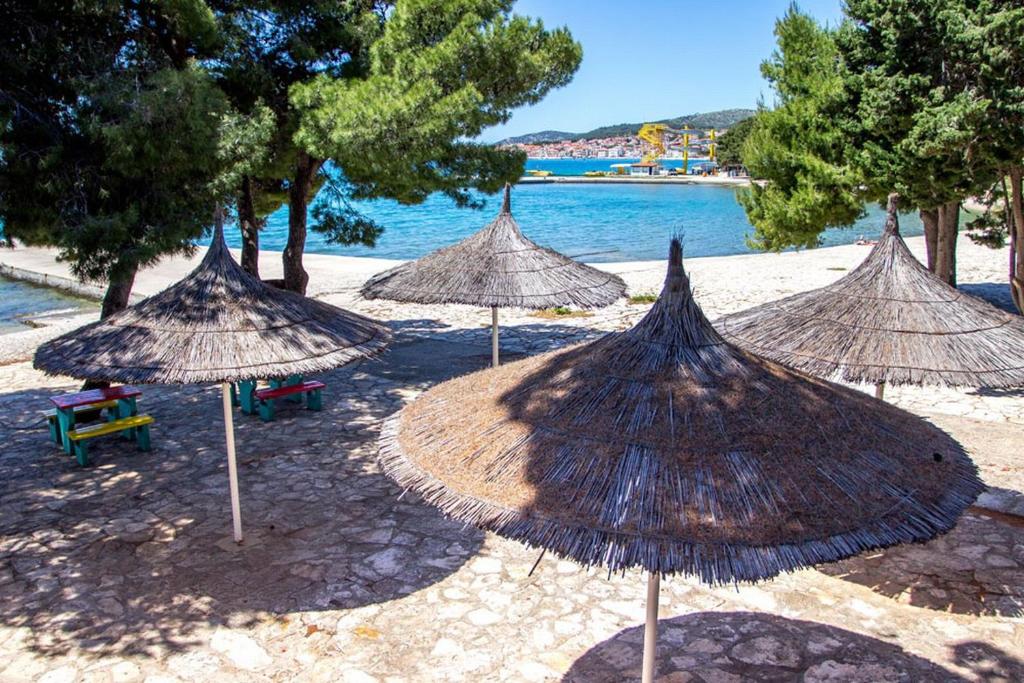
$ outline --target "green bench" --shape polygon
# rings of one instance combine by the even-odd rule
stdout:
[[[149,451],[151,447],[149,425],[154,422],[154,417],[147,415],[136,415],[67,431],[66,437],[78,462],[82,467],[89,463],[87,443],[89,439],[112,434],[127,432],[129,437],[135,440],[140,451]]]

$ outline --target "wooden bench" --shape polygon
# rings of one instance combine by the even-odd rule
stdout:
[[[261,419],[266,423],[274,419],[274,400],[292,396],[305,396],[305,400],[307,409],[317,411],[322,410],[322,402],[321,391],[326,385],[321,381],[309,380],[298,384],[293,384],[270,388],[256,390],[254,394],[258,402],[258,407]]]
[[[147,415],[135,415],[68,431],[66,437],[80,466],[86,466],[89,461],[88,457],[87,440],[98,437],[116,433],[128,432],[129,436],[137,442],[138,448],[142,451],[149,451],[151,447],[149,425],[154,422],[154,417]]]
[[[117,400],[108,400],[92,404],[84,405],[73,408],[76,423],[80,415],[88,412],[106,410],[108,411],[108,419],[115,419],[118,415],[119,404]],[[63,446],[58,416],[58,411],[55,407],[54,409],[42,411],[48,422],[50,437],[53,442],[59,446]]]

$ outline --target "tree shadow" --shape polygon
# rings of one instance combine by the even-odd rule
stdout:
[[[988,643],[976,641],[968,641],[954,645],[952,649],[954,661],[958,666],[970,670],[977,681],[1024,681],[1024,663],[1018,658]]]
[[[234,413],[245,543],[239,547],[232,542],[219,387],[146,385],[139,409],[155,417],[152,453],[138,453],[133,444],[113,436],[90,443],[91,467],[81,468],[51,442],[41,416],[51,394],[76,390],[78,385],[0,394],[5,413],[0,435],[6,446],[0,457],[3,515],[0,521],[0,623],[28,629],[23,646],[50,656],[79,650],[107,654],[154,654],[188,648],[212,625],[253,626],[296,612],[329,612],[389,601],[430,586],[455,571],[480,548],[484,534],[446,519],[434,508],[406,496],[376,466],[376,442],[380,420],[400,407],[410,385],[426,386],[489,364],[489,330],[453,330],[428,319],[393,323],[398,338],[394,351],[316,376],[326,382],[322,412],[309,412],[283,401],[273,423]],[[541,348],[593,332],[576,327],[541,324],[502,328],[505,343],[522,338]],[[142,326],[120,330],[119,345],[135,351],[125,362],[145,367],[156,359],[157,330]],[[275,342],[299,354],[314,354],[319,349],[299,328],[279,329]],[[186,324],[207,325],[217,312],[190,300],[181,313]],[[253,301],[255,313],[276,321],[280,312]]]
[[[656,665],[658,680],[701,681],[791,681],[814,680],[854,681],[965,681],[969,679],[888,642],[825,624],[753,612],[702,612],[660,620]],[[643,625],[624,630],[590,650],[577,660],[561,680],[566,683],[601,683],[639,680],[643,645]],[[1009,678],[1018,680],[1023,664],[1011,655],[988,645],[981,666],[968,661],[969,654],[957,655],[957,663],[969,669],[988,667],[992,670],[1019,673]]]
[[[966,293],[986,301],[992,305],[1009,313],[1017,314],[1018,312],[1010,294],[1008,283],[998,283],[986,282],[984,283],[962,283],[957,285],[958,289]]]
[[[91,452],[96,465],[83,469],[53,444],[39,415],[59,389],[22,391],[0,395],[5,412],[0,457],[0,624],[25,629],[24,647],[49,656],[77,651],[158,656],[196,644],[210,626],[229,624],[233,627],[288,621],[286,615],[297,612],[332,612],[393,600],[434,584],[455,571],[481,547],[482,533],[447,520],[433,508],[406,497],[376,466],[376,435],[380,420],[401,404],[399,392],[352,366],[318,376],[326,382],[322,412],[283,409],[272,423],[234,413],[245,543],[237,547],[232,541],[219,389],[206,387],[145,386],[139,409],[157,418],[152,430],[153,451],[139,454],[129,442],[113,437],[96,440]]]
[[[367,365],[366,371],[382,378],[427,386],[492,366],[490,327],[462,328],[450,327],[430,320],[410,319],[388,322],[394,334],[392,342],[382,356]],[[553,323],[528,323],[500,328],[500,359],[505,363],[599,336],[604,333],[594,328]]]
[[[1019,398],[1024,397],[1024,387],[979,387],[966,392],[970,395],[994,397]]]
[[[862,585],[880,594],[905,604],[938,611],[987,616],[1018,617],[1024,615],[1024,529],[981,514],[971,513],[962,516],[957,526],[947,534],[923,544],[897,546],[817,567],[824,574]]]

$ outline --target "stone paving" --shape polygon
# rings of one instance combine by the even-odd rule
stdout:
[[[374,460],[379,422],[431,384],[488,363],[487,312],[472,308],[400,306],[354,299],[354,278],[339,276],[316,292],[325,299],[389,320],[396,332],[395,345],[383,357],[328,373],[323,413],[284,408],[271,425],[243,415],[235,418],[246,544],[231,543],[219,392],[209,387],[147,387],[140,407],[157,417],[153,452],[139,455],[114,438],[95,444],[95,466],[83,470],[49,443],[39,413],[50,394],[76,388],[68,379],[42,377],[24,359],[40,333],[6,357],[0,415],[0,681],[90,682],[123,681],[620,681],[639,677],[646,582],[638,572],[612,576],[546,555],[531,575],[538,551],[452,522],[383,478]],[[1013,514],[1024,490],[1019,454],[1024,432],[1024,394],[894,389],[887,397],[926,416],[964,441],[992,489],[952,532],[928,544],[888,549],[752,586],[710,588],[678,576],[662,582],[659,672],[661,681],[1024,681],[1024,518]],[[623,302],[589,317],[543,321],[524,312],[503,313],[503,351],[508,359],[628,326],[647,309]],[[729,291],[698,286],[697,296],[713,316],[739,305]],[[739,303],[771,298],[793,285],[780,275]],[[626,274],[633,291],[642,291],[659,277],[652,268]],[[707,281],[724,282],[711,265],[703,265]]]

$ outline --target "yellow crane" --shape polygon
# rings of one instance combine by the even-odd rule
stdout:
[[[680,129],[674,129],[663,123],[645,123],[638,132],[638,136],[642,142],[646,143],[642,161],[645,163],[654,162],[665,155],[668,149],[666,139],[669,134],[677,134],[682,136],[682,172],[685,176],[688,170],[690,136],[697,132],[685,125]],[[709,156],[711,161],[715,161],[716,153],[716,131],[712,128],[709,132],[710,143],[709,148]]]

